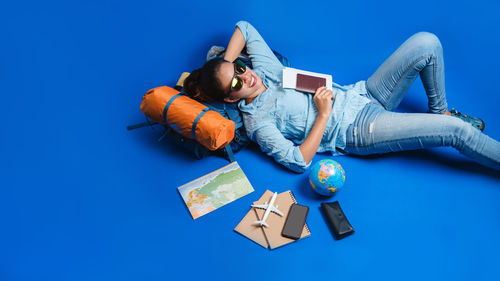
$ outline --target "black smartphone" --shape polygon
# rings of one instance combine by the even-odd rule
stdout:
[[[282,233],[282,236],[294,239],[299,239],[302,233],[303,228],[305,224],[307,215],[308,215],[309,207],[297,204],[292,204],[289,211]]]

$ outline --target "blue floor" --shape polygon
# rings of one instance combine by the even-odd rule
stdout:
[[[346,171],[346,185],[332,198],[321,198],[313,193],[306,180],[306,174],[294,174],[276,164],[254,145],[237,154],[237,160],[256,191],[193,222],[176,187],[228,164],[226,160],[214,156],[197,160],[170,141],[156,142],[162,131],[148,128],[127,132],[126,125],[145,121],[139,109],[142,96],[148,89],[165,84],[174,85],[180,73],[201,66],[210,45],[226,45],[238,20],[245,19],[257,28],[271,47],[286,55],[294,67],[333,75],[333,81],[344,85],[367,79],[386,58],[407,38],[417,31],[433,31],[441,40],[445,53],[447,95],[450,106],[483,118],[486,124],[485,134],[500,140],[500,92],[498,88],[500,57],[500,5],[491,1],[308,1],[280,2],[256,0],[211,2],[175,1],[21,1],[1,4],[0,13],[0,70],[1,108],[0,151],[2,166],[0,170],[0,280],[262,280],[500,280],[500,173],[475,164],[450,148],[398,153],[374,157],[336,157]],[[300,203],[311,207],[307,221],[312,233],[311,237],[272,251],[264,249],[232,230],[265,189],[280,192],[291,189]],[[320,202],[338,200],[356,231],[354,235],[338,242],[334,239],[319,209]],[[405,112],[425,112],[427,102],[421,83],[417,80],[398,110]],[[314,160],[329,158],[327,154],[319,154]]]

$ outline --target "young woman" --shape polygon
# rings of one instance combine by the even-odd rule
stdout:
[[[313,95],[282,87],[282,66],[255,28],[247,22],[239,21],[228,45],[224,58],[210,59],[203,67],[192,72],[184,84],[185,92],[195,98],[238,103],[249,138],[260,146],[261,150],[271,156],[278,162],[296,172],[304,172],[310,164],[315,153],[329,151],[334,155],[345,154],[363,155],[441,146],[451,146],[483,165],[500,170],[500,143],[481,132],[484,127],[483,120],[448,110],[445,94],[443,57],[441,44],[436,36],[430,33],[422,32],[413,35],[396,50],[367,81],[360,81],[353,85],[343,86],[333,83],[333,91],[322,87]],[[398,106],[410,86],[419,74],[421,76],[428,99],[429,113],[398,113],[390,111]],[[245,47],[254,68],[252,69],[235,60]]]

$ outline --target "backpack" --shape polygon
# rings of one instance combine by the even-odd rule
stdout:
[[[131,130],[144,127],[156,125],[163,125],[164,129],[163,134],[158,141],[162,140],[167,136],[174,140],[178,145],[191,152],[199,159],[203,158],[210,154],[218,155],[227,159],[231,162],[235,162],[234,154],[247,146],[250,142],[245,129],[241,113],[238,108],[236,103],[212,102],[207,102],[197,101],[205,105],[210,110],[215,111],[224,117],[234,122],[235,128],[234,137],[229,144],[222,148],[212,151],[207,148],[194,138],[190,138],[183,135],[175,128],[167,123],[163,124],[153,121],[146,117],[146,122],[127,126],[127,130]],[[208,51],[207,60],[217,57],[223,57],[226,50],[222,47],[214,46]],[[183,81],[189,74],[184,72],[174,88],[179,91],[181,95],[187,96],[183,94],[182,90]],[[253,68],[248,55],[244,49],[239,57],[248,67]],[[280,62],[285,66],[290,67],[288,59],[277,52],[272,50]],[[193,131],[197,125],[193,124]],[[170,105],[168,103],[166,107]]]

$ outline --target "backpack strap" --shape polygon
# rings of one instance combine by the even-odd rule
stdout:
[[[201,111],[195,119],[192,126],[192,136],[193,140],[196,140],[195,131],[197,124],[200,119],[204,114],[210,110],[210,108],[206,107]]]
[[[140,123],[127,126],[127,130],[132,130],[145,127],[150,126],[157,124],[157,123],[146,118],[147,122]]]
[[[230,162],[235,162],[235,158],[230,144],[229,145],[228,143],[224,149],[226,152]]]
[[[195,143],[195,147],[194,151],[197,158],[197,159],[201,159],[203,157],[200,153],[200,145],[199,143]]]
[[[164,131],[162,135],[158,140],[158,142],[160,142],[173,130],[170,127],[166,126],[164,126]]]
[[[180,92],[179,94],[174,95],[167,103],[163,111],[163,118],[166,126],[168,124],[167,121],[167,115],[168,109],[174,100],[180,96],[181,96]]]

